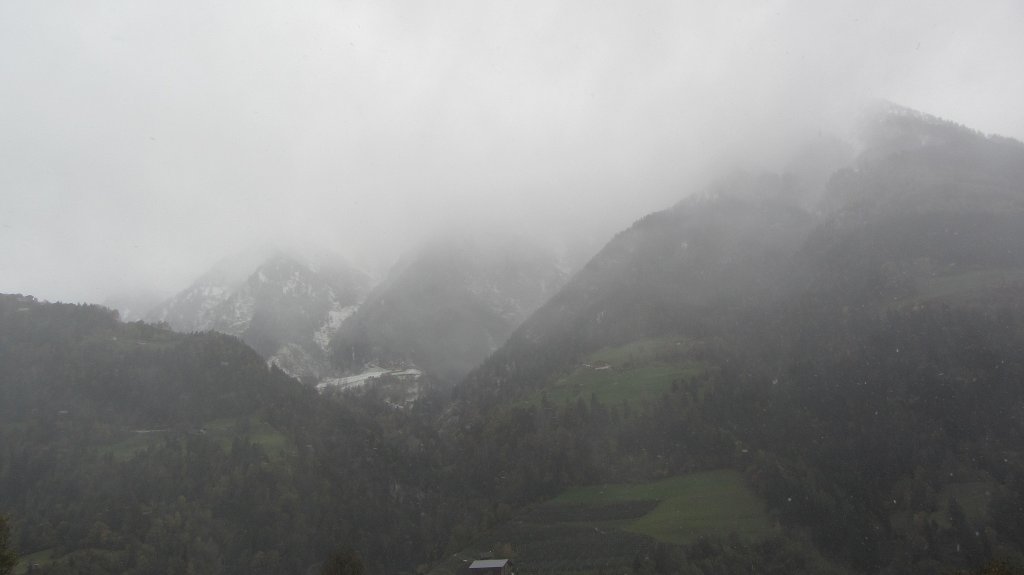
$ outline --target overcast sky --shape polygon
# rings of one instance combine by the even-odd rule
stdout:
[[[863,97],[881,97],[989,132],[1024,139],[1024,1],[822,1],[511,1],[177,0],[0,0],[0,292],[20,292],[51,300],[98,301],[113,293],[147,289],[178,291],[222,256],[264,241],[326,246],[357,260],[394,257],[423,234],[470,217],[505,222],[557,238],[568,232],[607,234],[688,194],[710,165],[727,156],[771,166],[800,133],[835,129]]]

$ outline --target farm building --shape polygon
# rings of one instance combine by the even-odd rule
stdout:
[[[512,575],[512,568],[510,559],[489,559],[485,560],[475,560],[469,567],[469,571],[470,575]]]

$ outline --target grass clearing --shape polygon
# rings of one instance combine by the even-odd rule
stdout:
[[[290,450],[288,439],[262,418],[255,417],[253,418],[227,418],[211,421],[204,425],[207,436],[215,440],[226,450],[230,449],[235,438],[241,437],[261,446],[267,454],[271,461],[277,460]]]
[[[97,562],[113,563],[119,557],[119,552],[111,549],[95,548],[86,547],[72,551],[62,555],[56,555],[56,549],[52,548],[25,556],[21,558],[13,571],[13,575],[20,575],[32,572],[48,572],[58,561],[65,566],[73,568],[77,565],[87,565]],[[32,565],[36,565],[40,569],[32,570]]]
[[[473,544],[432,569],[429,575],[457,575],[465,572],[466,561],[479,558],[512,556],[517,572],[527,574],[558,573],[610,573],[631,572],[634,558],[649,554],[658,541],[676,544],[691,543],[701,537],[720,537],[735,533],[743,539],[756,541],[774,532],[761,501],[747,488],[740,474],[733,470],[715,470],[688,474],[646,483],[597,485],[568,489],[557,497],[523,512],[478,536]]]
[[[623,371],[611,369],[598,369],[582,366],[547,390],[548,400],[555,402],[565,402],[574,401],[578,398],[588,399],[593,395],[606,404],[641,399],[655,399],[668,392],[675,381],[687,381],[705,372],[707,367],[695,361],[681,365],[654,364]]]
[[[37,564],[40,567],[47,567],[53,562],[55,549],[50,548],[20,557],[13,571],[13,575],[21,575],[29,573],[30,567]]]
[[[225,418],[211,421],[189,433],[198,433],[215,442],[226,451],[231,449],[232,444],[236,438],[242,438],[261,446],[271,461],[276,461],[292,450],[287,437],[278,431],[260,416],[236,418]],[[149,447],[157,444],[169,434],[185,433],[179,430],[135,430],[122,440],[99,448],[101,454],[111,453],[116,461],[128,461]]]
[[[673,383],[690,381],[706,372],[709,368],[705,363],[691,359],[689,354],[695,344],[693,340],[681,336],[640,340],[621,346],[602,349],[589,355],[570,373],[533,398],[539,402],[545,393],[548,400],[559,403],[575,401],[580,398],[588,400],[593,396],[606,404],[641,399],[656,399],[670,390]]]
[[[731,470],[719,470],[689,474],[646,484],[592,486],[568,490],[552,502],[566,504],[604,505],[617,502],[657,500],[659,504],[651,511],[635,519],[625,529],[671,543],[687,543],[702,535],[726,535],[734,532],[738,535],[753,538],[766,535],[770,532],[771,524],[763,504],[746,486],[738,472]]]

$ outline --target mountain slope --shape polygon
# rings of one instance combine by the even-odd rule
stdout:
[[[367,292],[370,282],[366,275],[339,262],[316,266],[284,254],[276,254],[249,269],[238,262],[231,262],[236,270],[225,270],[219,265],[189,288],[149,315],[152,321],[165,321],[180,332],[214,330],[240,337],[265,357],[293,376],[317,379],[329,374],[327,355],[330,340],[344,319],[352,314]]]
[[[99,307],[42,303],[28,296],[0,295],[0,509],[12,521],[14,547],[49,573],[301,573],[313,569],[341,542],[358,549],[372,572],[408,571],[444,541],[453,519],[467,513],[463,499],[443,494],[429,458],[432,433],[383,403],[354,398],[337,403],[292,380],[236,338],[215,332],[180,334],[153,325],[117,322],[116,312]]]
[[[398,264],[387,280],[378,286],[356,313],[342,325],[332,344],[334,364],[344,371],[359,373],[371,365],[385,367],[418,367],[440,382],[455,382],[502,344],[515,327],[559,287],[565,278],[552,254],[522,239],[499,237],[483,238],[453,235],[430,243],[404,262]]]
[[[1016,248],[1024,241],[1024,144],[981,134],[924,114],[887,104],[868,115],[864,149],[856,164],[835,172],[822,195],[822,208],[809,213],[798,207],[803,190],[789,177],[737,175],[665,211],[648,215],[618,235],[509,339],[472,379],[533,380],[513,373],[523,368],[516,356],[562,358],[541,369],[543,373],[607,345],[618,345],[646,337],[726,329],[747,311],[755,313],[807,297],[866,298],[876,303],[895,298],[929,297],[960,276],[988,277],[1009,288],[1024,262],[1024,252]]]
[[[227,299],[266,258],[265,254],[255,251],[247,251],[235,256],[226,258],[220,261],[187,288],[148,312],[146,320],[156,322],[164,322],[181,332],[206,331],[211,329],[217,313],[217,308],[224,303]]]
[[[521,382],[525,385],[540,384],[549,373],[570,367],[584,355],[604,347],[667,334],[704,336],[712,324],[727,322],[745,309],[778,300],[792,289],[790,281],[796,269],[795,252],[816,221],[792,201],[798,190],[789,178],[740,175],[706,195],[683,201],[672,209],[648,215],[617,236],[556,295],[523,324],[471,379]]]
[[[739,469],[790,538],[803,532],[833,562],[859,572],[930,572],[979,566],[992,558],[1019,559],[1024,551],[1015,514],[1024,498],[1022,451],[1024,399],[1024,257],[1024,146],[1015,141],[985,136],[922,114],[891,107],[875,113],[858,161],[832,175],[819,208],[807,213],[796,207],[807,194],[791,191],[786,177],[740,178],[724,182],[717,191],[644,218],[618,236],[466,380],[450,413],[450,432],[472,446],[463,456],[502,479],[475,478],[500,493],[550,496],[579,481],[633,481],[725,466]],[[519,461],[528,452],[542,468],[522,471],[501,460]],[[526,421],[545,434],[522,436]]]

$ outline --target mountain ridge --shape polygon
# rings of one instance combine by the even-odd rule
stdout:
[[[331,338],[343,319],[353,312],[369,289],[370,279],[368,275],[349,266],[341,260],[317,265],[282,250],[253,261],[228,259],[206,273],[191,286],[149,314],[150,321],[163,321],[182,332],[214,330],[241,337],[265,357],[296,377],[316,380],[330,373],[324,341]]]
[[[987,136],[929,116],[898,109],[894,116],[876,119],[889,130],[879,142],[868,141],[858,159],[829,179],[818,210],[799,207],[806,194],[787,176],[735,176],[669,209],[646,216],[617,236],[479,368],[469,375],[448,414],[448,432],[477,447],[475,467],[500,470],[506,479],[492,486],[530,484],[541,499],[587,481],[637,481],[722,467],[738,469],[786,533],[804,533],[834,566],[856,572],[940,572],[940,568],[977,568],[996,557],[1018,562],[1024,552],[1004,505],[1020,501],[1018,440],[1024,428],[1011,414],[1024,406],[1018,375],[1023,372],[1024,246],[1024,146],[1013,140]],[[522,432],[521,420],[547,421],[546,409],[570,419],[544,433],[574,438],[564,444],[541,447],[537,435],[511,440],[516,447],[471,438],[501,424],[503,437]],[[486,454],[495,450],[522,456],[516,449],[532,450],[556,475],[546,481],[523,473]],[[638,411],[649,421],[631,429],[627,415],[617,415],[618,430],[601,426],[602,417]],[[621,386],[638,390],[617,409],[607,398],[629,397]],[[685,367],[697,365],[698,374],[680,377]],[[662,393],[659,399],[644,398],[639,391]],[[650,356],[638,351],[652,347],[665,350]],[[610,363],[591,363],[602,357],[617,357]]]

